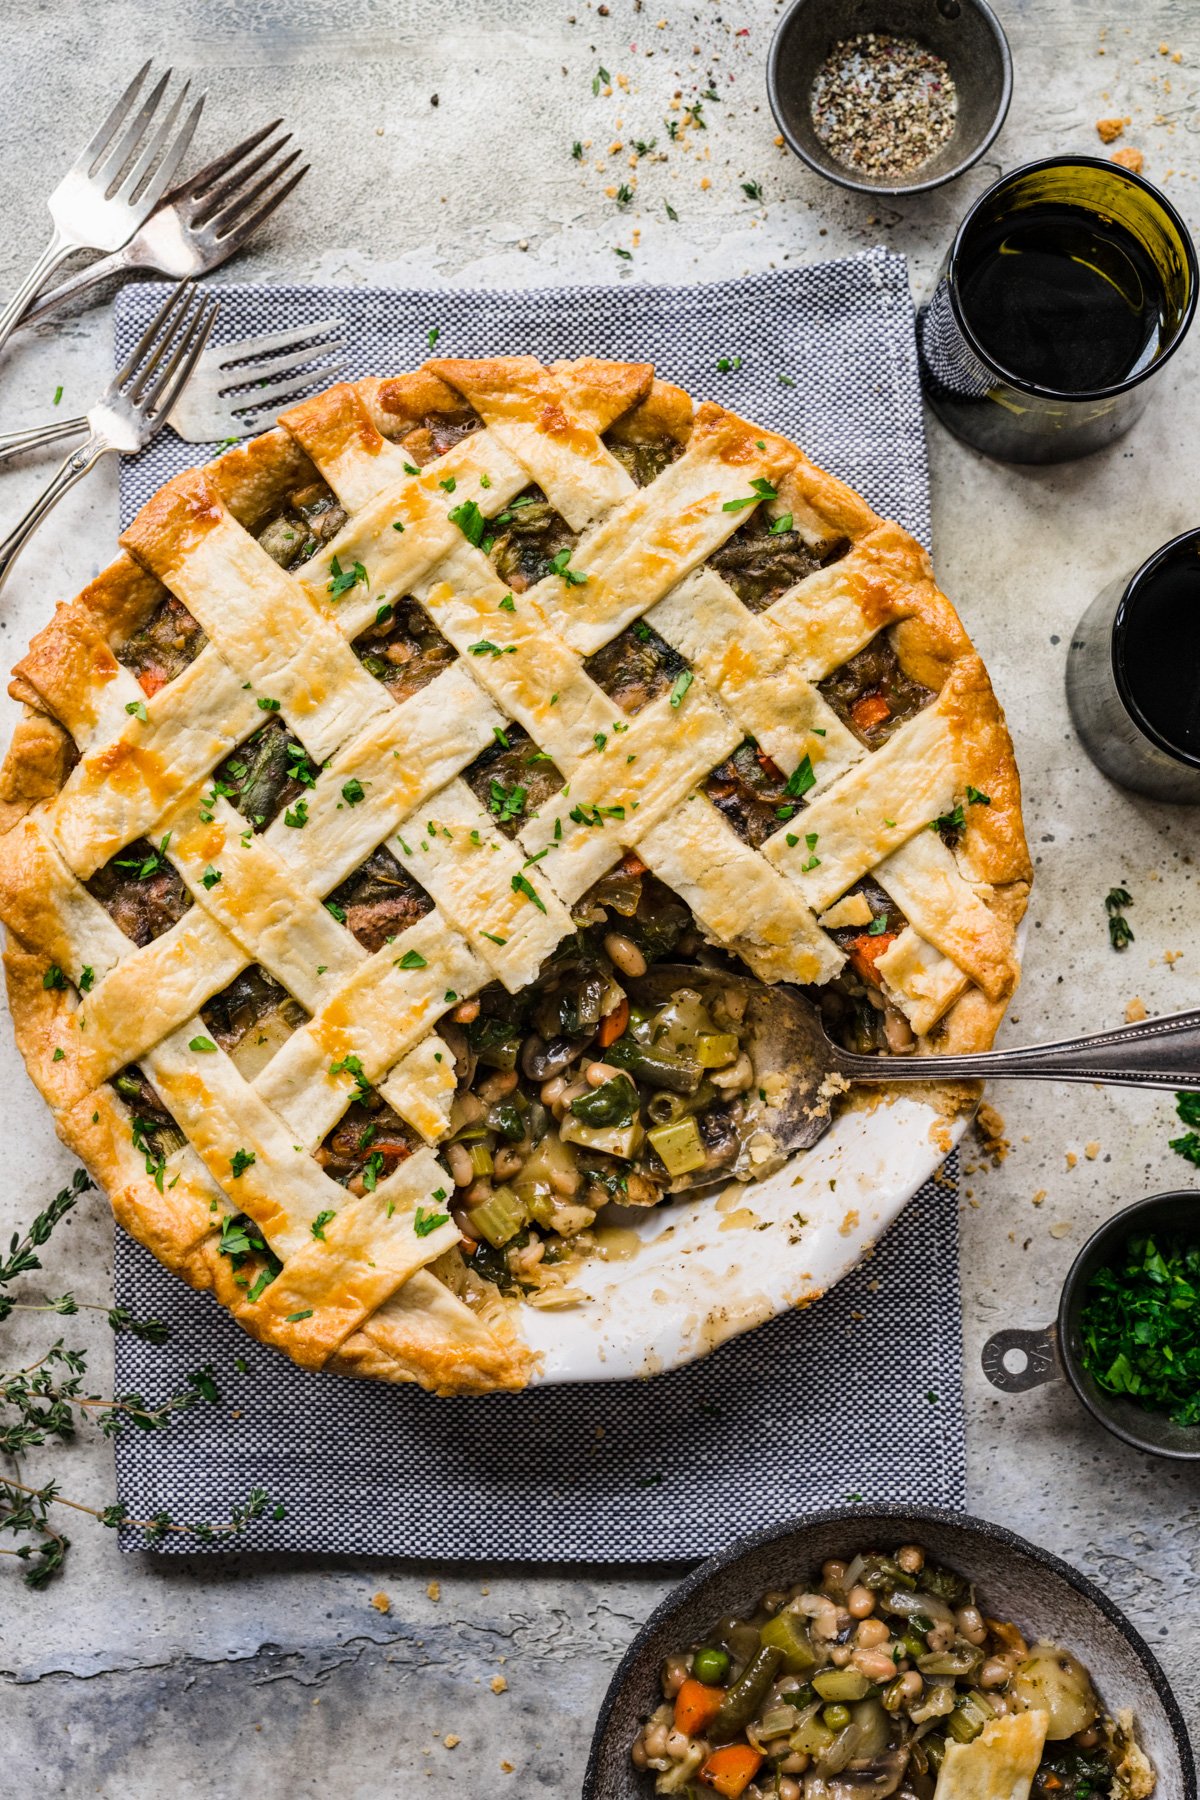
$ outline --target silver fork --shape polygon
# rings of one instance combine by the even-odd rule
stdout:
[[[147,61],[47,201],[54,228],[49,244],[0,315],[0,347],[6,342],[33,297],[51,273],[78,248],[112,251],[128,240],[161,200],[190,144],[204,104],[203,96],[194,104],[178,130],[174,129],[189,88],[187,82],[152,135],[144,142],[173,72],[163,75],[133,117],[129,118],[151,65]]]
[[[344,347],[344,339],[330,336],[343,328],[341,319],[330,318],[297,330],[261,335],[207,348],[197,363],[193,377],[174,403],[168,423],[187,442],[209,444],[244,437],[259,429],[261,413],[333,379],[343,366],[336,353]],[[87,415],[50,422],[42,426],[0,434],[0,465],[27,451],[87,432],[89,422]],[[270,362],[251,364],[249,359],[277,352]]]
[[[191,375],[207,341],[220,305],[187,282],[180,284],[163,305],[120,370],[88,414],[89,438],[66,458],[48,486],[0,546],[0,589],[22,548],[51,509],[106,453],[131,453],[143,447],[160,428]]]
[[[209,272],[230,257],[291,193],[309,170],[307,163],[276,187],[301,153],[297,148],[270,167],[266,165],[292,141],[290,132],[270,144],[263,144],[282,122],[274,120],[164,196],[130,241],[32,302],[22,317],[21,324],[36,322],[114,274],[134,269],[154,272],[179,279]]]

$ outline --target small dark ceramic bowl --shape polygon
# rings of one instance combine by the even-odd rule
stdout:
[[[767,79],[769,102],[780,129],[792,150],[818,173],[844,187],[864,193],[896,195],[923,192],[950,181],[975,163],[996,137],[1007,114],[1012,92],[1011,58],[1005,34],[986,0],[795,0],[777,28],[769,53]],[[946,61],[959,96],[956,127],[948,143],[906,180],[877,179],[861,174],[834,158],[817,136],[811,114],[811,96],[815,78],[828,53],[838,41],[868,31],[913,38]]]
[[[1079,1318],[1092,1274],[1118,1252],[1125,1239],[1134,1234],[1200,1236],[1200,1191],[1179,1190],[1144,1198],[1119,1212],[1103,1224],[1084,1245],[1069,1272],[1062,1288],[1056,1324],[1040,1329],[1005,1328],[991,1335],[982,1351],[982,1366],[991,1384],[1004,1392],[1023,1392],[1065,1375],[1081,1402],[1102,1426],[1136,1450],[1180,1461],[1200,1462],[1200,1427],[1180,1427],[1164,1415],[1145,1410],[1125,1396],[1105,1392],[1083,1366]],[[1006,1366],[1013,1352],[1024,1358],[1024,1367],[1013,1369]]]
[[[1133,1708],[1139,1741],[1159,1773],[1156,1794],[1163,1800],[1197,1800],[1195,1768],[1184,1719],[1153,1654],[1132,1625],[1095,1585],[1057,1558],[1002,1527],[977,1518],[933,1509],[862,1509],[807,1514],[790,1523],[744,1537],[697,1569],[652,1613],[617,1670],[600,1713],[583,1788],[583,1800],[652,1800],[653,1781],[633,1768],[629,1749],[642,1723],[660,1701],[659,1672],[665,1656],[703,1636],[717,1618],[752,1607],[766,1589],[790,1585],[831,1556],[844,1557],[866,1545],[920,1542],[936,1558],[976,1581],[994,1615],[1012,1619],[1031,1641],[1040,1636],[1061,1642],[1081,1656],[1109,1710]]]

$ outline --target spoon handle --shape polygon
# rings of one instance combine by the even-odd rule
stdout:
[[[1194,1009],[1075,1039],[969,1055],[926,1057],[868,1056],[838,1051],[835,1068],[849,1080],[861,1081],[1024,1078],[1112,1084],[1167,1089],[1200,1087],[1200,1010]]]

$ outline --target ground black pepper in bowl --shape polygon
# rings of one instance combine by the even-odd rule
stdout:
[[[862,33],[837,42],[818,70],[812,89],[811,108],[815,133],[830,155],[857,174],[878,179],[901,179],[917,171],[951,140],[956,127],[958,107],[956,87],[946,62],[914,39],[882,33]]]

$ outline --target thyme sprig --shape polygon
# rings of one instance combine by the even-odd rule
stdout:
[[[133,1391],[108,1398],[86,1392],[87,1354],[57,1338],[30,1364],[0,1370],[0,1454],[16,1462],[28,1451],[73,1440],[85,1422],[110,1438],[123,1429],[157,1430],[196,1404],[221,1402],[214,1369],[209,1364],[189,1374],[182,1389],[156,1403]],[[53,1479],[36,1486],[13,1475],[0,1475],[0,1534],[16,1540],[12,1547],[0,1546],[0,1554],[14,1557],[25,1563],[24,1582],[40,1590],[61,1571],[71,1540],[51,1522],[53,1508],[64,1507],[92,1516],[106,1527],[140,1530],[150,1545],[173,1533],[205,1542],[239,1533],[271,1504],[265,1490],[258,1488],[220,1524],[175,1521],[166,1510],[145,1519],[132,1518],[122,1503],[97,1508],[67,1497]],[[162,1320],[137,1320],[128,1308],[78,1300],[71,1292],[35,1300],[18,1300],[2,1290],[42,1269],[39,1251],[92,1183],[81,1168],[24,1232],[14,1232],[6,1256],[0,1257],[0,1324],[18,1311],[70,1317],[84,1310],[103,1312],[113,1332],[128,1331],[147,1342],[162,1344],[170,1334]],[[271,1516],[283,1518],[283,1508],[276,1505]]]

